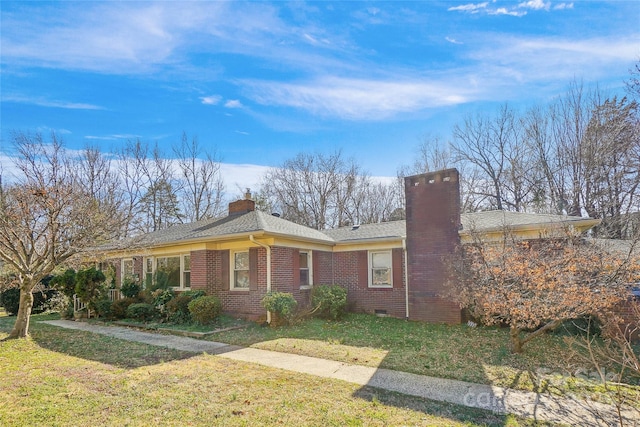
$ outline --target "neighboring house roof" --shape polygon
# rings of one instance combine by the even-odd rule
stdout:
[[[584,218],[576,216],[545,214],[539,214],[515,212],[500,210],[478,212],[461,214],[462,229],[462,233],[476,230],[482,232],[497,231],[501,231],[507,228],[515,229],[530,228],[541,228],[541,226],[558,225],[595,226],[601,221],[590,218]]]

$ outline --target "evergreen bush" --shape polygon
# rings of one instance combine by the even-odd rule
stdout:
[[[346,289],[338,285],[322,285],[313,287],[311,299],[315,314],[319,317],[334,320],[342,318],[347,313],[347,293]]]

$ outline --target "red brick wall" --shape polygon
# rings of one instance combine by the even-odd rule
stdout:
[[[368,251],[340,252],[333,254],[334,283],[347,288],[347,295],[350,311],[372,313],[378,312],[401,318],[405,317],[404,257],[401,248],[392,250],[392,256],[394,260],[393,283],[393,288],[370,288],[368,284]]]
[[[239,200],[229,203],[228,212],[229,216],[238,214],[242,214],[256,210],[255,209],[255,201],[248,199],[242,199],[244,200]]]
[[[455,168],[442,171],[434,172],[405,178],[406,209],[410,319],[435,322],[460,323],[462,319],[460,305],[443,296],[446,292],[447,272],[443,259],[454,251],[459,242],[460,208],[459,174]]]
[[[333,266],[333,259],[334,255],[332,252],[318,251],[313,251],[312,255],[313,271],[313,285],[330,285],[334,283]]]

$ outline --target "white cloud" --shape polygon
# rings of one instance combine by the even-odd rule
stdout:
[[[214,95],[210,96],[200,97],[202,104],[207,105],[215,105],[219,103],[222,99],[222,97],[218,95]]]
[[[547,82],[555,84],[565,84],[577,76],[589,81],[597,81],[602,77],[607,75],[612,67],[631,62],[637,55],[637,41],[640,34],[631,34],[624,38],[609,37],[577,39],[577,40],[549,37],[505,37],[503,33],[476,40],[480,47],[469,56],[474,62],[476,68],[482,71],[479,84],[486,87],[487,92],[500,92],[502,88],[511,87],[525,83],[536,83]]]
[[[447,37],[445,37],[445,40],[451,43],[456,44],[462,44],[464,43],[460,42],[453,38]]]
[[[555,10],[558,10],[573,9],[574,5],[574,3],[560,3],[553,6],[554,11]]]
[[[40,97],[12,96],[2,96],[2,102],[12,102],[24,104],[30,104],[45,107],[68,109],[91,110],[101,110],[105,108],[96,105],[84,103],[73,102],[58,100],[50,100]]]
[[[542,0],[530,0],[518,4],[519,9],[520,8],[525,8],[534,10],[538,10],[542,9],[549,10],[550,4],[551,3],[547,2],[546,3]]]
[[[487,7],[489,3],[487,2],[484,2],[475,4],[472,3],[448,8],[447,10],[450,11],[459,11],[471,13],[477,13],[481,10],[486,8]]]
[[[238,100],[229,100],[225,103],[224,107],[232,109],[241,108],[243,107],[242,103]]]
[[[254,194],[260,187],[262,178],[267,171],[270,170],[270,167],[261,165],[249,164],[241,164],[221,163],[220,171],[225,183],[228,192],[232,192],[238,190],[244,190],[249,187]]]
[[[521,11],[509,10],[505,8],[498,8],[494,10],[489,10],[486,12],[490,15],[505,15],[510,16],[521,17],[527,14],[527,12],[525,11]]]
[[[262,105],[291,107],[305,110],[313,114],[328,117],[335,117],[348,120],[372,120],[391,117],[401,113],[413,112],[432,107],[458,104],[469,100],[470,89],[463,89],[453,82],[420,80],[402,80],[396,77],[388,80],[373,80],[326,77],[321,79],[300,83],[287,83],[263,81],[244,81],[247,95]]]

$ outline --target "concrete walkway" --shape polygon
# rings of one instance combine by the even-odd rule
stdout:
[[[364,386],[369,386],[423,398],[490,410],[502,414],[513,414],[534,419],[579,426],[596,426],[619,425],[615,408],[596,402],[554,396],[453,380],[436,378],[379,368],[368,367],[311,357],[237,346],[185,337],[145,332],[130,328],[111,326],[103,326],[86,323],[63,320],[42,322],[55,326],[71,329],[82,330],[126,340],[191,352],[213,354],[229,359],[258,364],[270,367],[328,378],[337,379]],[[640,414],[636,410],[629,408],[622,413],[626,421],[625,425],[640,426]]]

